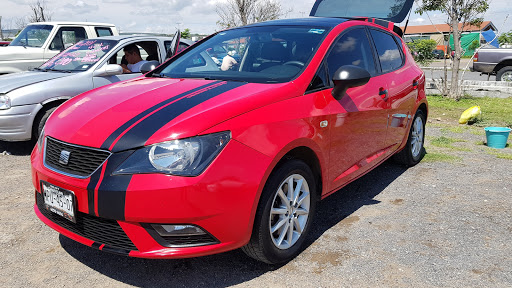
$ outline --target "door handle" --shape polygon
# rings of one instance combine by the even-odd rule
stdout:
[[[418,88],[419,80],[420,79],[416,78],[413,80],[412,86],[414,90]]]

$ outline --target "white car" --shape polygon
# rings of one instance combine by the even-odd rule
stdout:
[[[82,40],[87,39],[105,36],[114,36],[119,34],[114,24],[103,23],[81,22],[39,22],[30,24],[22,30],[10,44],[0,50],[0,74],[14,73],[29,70],[39,66],[65,49]]]

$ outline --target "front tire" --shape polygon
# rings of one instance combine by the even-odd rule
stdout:
[[[34,121],[32,131],[32,139],[33,141],[37,141],[42,131],[47,120],[51,114],[58,107],[50,107],[43,110],[39,112]]]
[[[255,221],[250,241],[242,250],[249,256],[264,263],[274,264],[286,262],[294,258],[302,251],[304,242],[311,226],[316,206],[317,199],[316,184],[310,167],[300,160],[289,160],[271,174],[263,190],[255,217]]]
[[[413,166],[420,162],[424,155],[424,147],[425,125],[425,116],[422,110],[418,110],[414,118],[410,131],[406,145],[403,150],[397,153],[394,157],[395,161],[406,166]]]

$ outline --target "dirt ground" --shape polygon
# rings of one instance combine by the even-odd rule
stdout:
[[[30,143],[0,143],[0,172],[0,277],[0,287],[104,287],[109,286],[194,287],[490,287],[512,287],[512,169],[512,148],[497,150],[483,146],[483,128],[460,128],[434,119],[427,126],[426,157],[419,165],[407,169],[388,160],[368,174],[321,202],[306,249],[297,258],[282,266],[270,266],[253,261],[238,250],[208,257],[177,260],[151,260],[127,258],[98,251],[75,242],[57,233],[38,220],[33,211],[34,195],[30,171]],[[443,145],[436,144],[441,137],[452,139],[451,144]]]

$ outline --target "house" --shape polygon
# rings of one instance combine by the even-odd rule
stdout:
[[[447,54],[453,47],[453,37],[449,35],[451,30],[449,24],[437,24],[433,25],[424,25],[414,26],[400,27],[404,32],[404,38],[406,42],[408,42],[420,39],[430,39],[435,40],[438,44],[437,49],[445,51]],[[471,42],[478,40],[481,45],[490,42],[488,43],[498,48],[497,40],[495,38],[497,29],[491,21],[483,21],[480,26],[468,25],[462,27],[462,23],[459,23],[459,30],[464,32],[461,41],[462,47],[464,51],[464,55],[471,55],[474,53],[474,49],[470,49]]]

